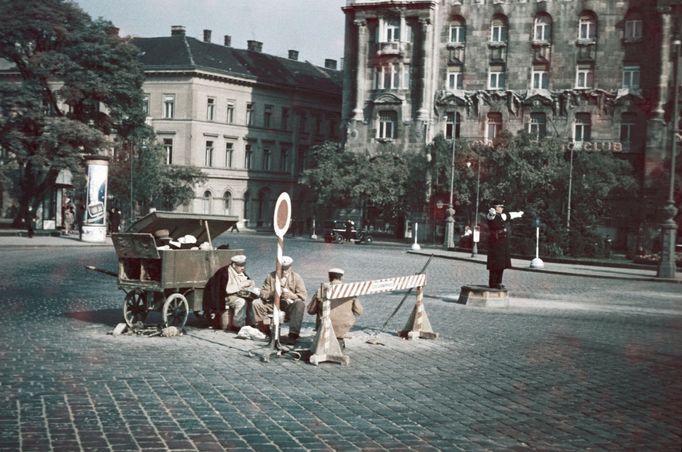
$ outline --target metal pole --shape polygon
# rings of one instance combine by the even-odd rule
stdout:
[[[131,141],[130,148],[129,158],[130,162],[130,224],[132,224],[134,220],[134,207],[133,184],[133,180],[134,146]]]
[[[573,143],[570,149],[570,155],[569,178],[568,188],[567,215],[567,220],[566,227],[568,232],[570,232],[570,227],[571,207],[572,185],[572,178],[573,162],[574,150],[575,144]]]
[[[444,248],[447,249],[454,248],[454,215],[453,200],[454,178],[456,148],[456,139],[453,132],[452,154],[450,186],[449,203],[447,211],[447,216],[446,220]]]
[[[476,194],[476,198],[474,218],[474,231],[478,223],[479,196],[480,178],[480,156],[477,156],[477,171]],[[477,245],[478,241],[473,241],[473,234],[472,237],[473,244],[472,249],[472,253],[471,257],[476,257],[478,252]],[[474,232],[472,229],[472,234]]]
[[[671,148],[670,171],[669,190],[668,199],[664,211],[666,214],[667,218],[661,226],[662,232],[662,245],[661,258],[657,274],[658,277],[667,278],[675,278],[676,274],[675,251],[677,231],[677,225],[675,221],[675,217],[677,213],[674,197],[674,190],[676,166],[676,157],[680,111],[679,104],[679,80],[680,68],[679,66],[681,41],[677,39],[673,42],[674,50],[674,81],[673,85],[674,91],[674,112],[672,128],[672,143]]]

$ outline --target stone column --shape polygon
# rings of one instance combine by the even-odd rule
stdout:
[[[421,33],[423,41],[422,81],[422,89],[421,104],[418,113],[418,121],[428,121],[429,117],[429,98],[431,95],[430,87],[431,89],[431,67],[433,60],[433,56],[431,52],[432,45],[431,47],[432,24],[430,18],[423,18],[419,20]]]
[[[356,121],[364,122],[364,114],[365,92],[366,88],[365,83],[365,76],[367,68],[368,48],[368,34],[366,20],[358,20],[354,22],[357,27],[358,37],[358,45],[356,75],[356,104],[353,113],[353,120]]]

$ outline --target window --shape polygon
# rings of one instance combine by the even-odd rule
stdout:
[[[592,66],[578,66],[576,70],[576,83],[575,87],[583,89],[593,87],[594,79],[594,75]]]
[[[173,139],[171,138],[164,138],[163,141],[163,146],[165,154],[165,163],[169,165],[173,164]]]
[[[244,165],[245,169],[251,169],[252,165],[252,147],[250,144],[246,144],[245,147],[245,163]]]
[[[640,85],[640,66],[625,66],[623,69],[623,74],[622,87],[630,89],[635,90],[639,89]]]
[[[249,126],[255,125],[253,123],[254,113],[255,107],[253,103],[247,103],[246,106],[246,125]]]
[[[396,112],[390,111],[384,112],[379,112],[379,126],[377,130],[377,138],[384,139],[393,139],[395,134]]]
[[[499,43],[507,41],[507,31],[506,22],[501,18],[497,18],[492,21],[491,25],[491,29],[490,40],[492,42]]]
[[[504,89],[505,85],[505,72],[500,68],[490,68],[488,78],[488,89],[495,90]]]
[[[463,79],[461,71],[448,71],[447,76],[447,88],[451,90],[459,90],[463,89]]]
[[[528,125],[528,132],[532,139],[537,140],[543,139],[546,135],[546,117],[545,113],[530,113],[530,121]]]
[[[271,170],[270,169],[271,161],[271,151],[268,149],[263,149],[262,170],[267,171]]]
[[[211,212],[212,193],[208,190],[206,190],[203,195],[203,213],[206,214],[210,214]]]
[[[549,73],[544,69],[533,69],[531,73],[531,87],[534,89],[547,89],[548,87]]]
[[[226,110],[226,123],[231,124],[235,123],[234,122],[235,106],[235,102],[232,100],[228,100]]]
[[[446,112],[445,138],[452,139],[454,134],[454,138],[460,138],[461,115],[456,112]]]
[[[226,143],[225,154],[225,167],[227,168],[231,168],[233,167],[234,147],[233,143],[229,142]]]
[[[388,20],[384,22],[384,40],[381,42],[396,42],[400,41],[400,22],[397,20]]]
[[[403,65],[403,75],[402,88],[405,89],[410,89],[410,66],[408,65]]]
[[[592,41],[596,39],[596,22],[595,18],[590,15],[584,15],[579,18],[578,35],[578,39],[583,40],[587,40]]]
[[[150,100],[150,95],[145,93],[143,96],[143,110],[146,116],[150,116],[150,106],[149,104]]]
[[[375,67],[375,89],[400,89],[400,67],[398,63]]]
[[[215,98],[208,97],[207,102],[207,120],[210,121],[214,121],[215,117],[215,112],[216,102]]]
[[[288,130],[289,128],[289,121],[290,113],[289,108],[285,107],[282,107],[281,122],[281,129],[284,130]]]
[[[169,119],[174,117],[175,95],[164,95],[164,118]]]
[[[266,128],[270,128],[271,126],[272,111],[273,107],[272,105],[265,105],[264,108],[263,126]]]
[[[623,113],[621,117],[620,136],[620,141],[622,144],[624,150],[629,151],[633,149],[634,145],[636,129],[636,115],[632,113]]]
[[[574,142],[590,141],[591,137],[591,118],[589,113],[576,113],[575,119],[574,136]]]
[[[226,191],[223,196],[224,208],[224,213],[225,215],[229,215],[230,213],[232,196],[231,192],[227,191]]]
[[[488,113],[487,118],[487,123],[486,138],[490,143],[495,139],[502,129],[502,117],[501,113]]]
[[[551,42],[551,18],[546,15],[540,15],[535,18],[534,22],[533,37],[533,41],[540,42]]]
[[[643,37],[643,21],[640,19],[626,19],[624,29],[624,41],[640,41]]]
[[[282,148],[280,151],[280,170],[284,172],[288,171],[289,169],[289,149],[287,148]]]
[[[449,31],[449,43],[458,44],[464,44],[466,36],[466,29],[464,25],[460,22],[456,22],[455,24],[450,26]]]
[[[213,145],[213,141],[206,141],[205,152],[205,159],[204,166],[209,167],[213,166],[213,149],[214,151]]]

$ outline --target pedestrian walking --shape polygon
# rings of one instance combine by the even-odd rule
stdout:
[[[487,215],[487,222],[489,231],[488,242],[487,268],[489,271],[489,288],[504,289],[505,287],[502,283],[503,273],[506,268],[511,268],[511,256],[508,238],[508,234],[507,221],[523,216],[524,211],[504,213],[504,205],[502,202],[494,202]]]

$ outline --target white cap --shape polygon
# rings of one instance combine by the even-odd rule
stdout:
[[[331,273],[336,274],[342,275],[345,273],[343,269],[339,268],[332,268],[328,270],[328,273],[333,274]]]
[[[293,259],[289,256],[283,256],[281,260],[281,265],[284,266],[291,266],[293,262]]]
[[[231,258],[231,261],[236,264],[241,264],[241,265],[245,264],[246,260],[246,257],[247,256],[239,254],[241,255],[236,255]]]

